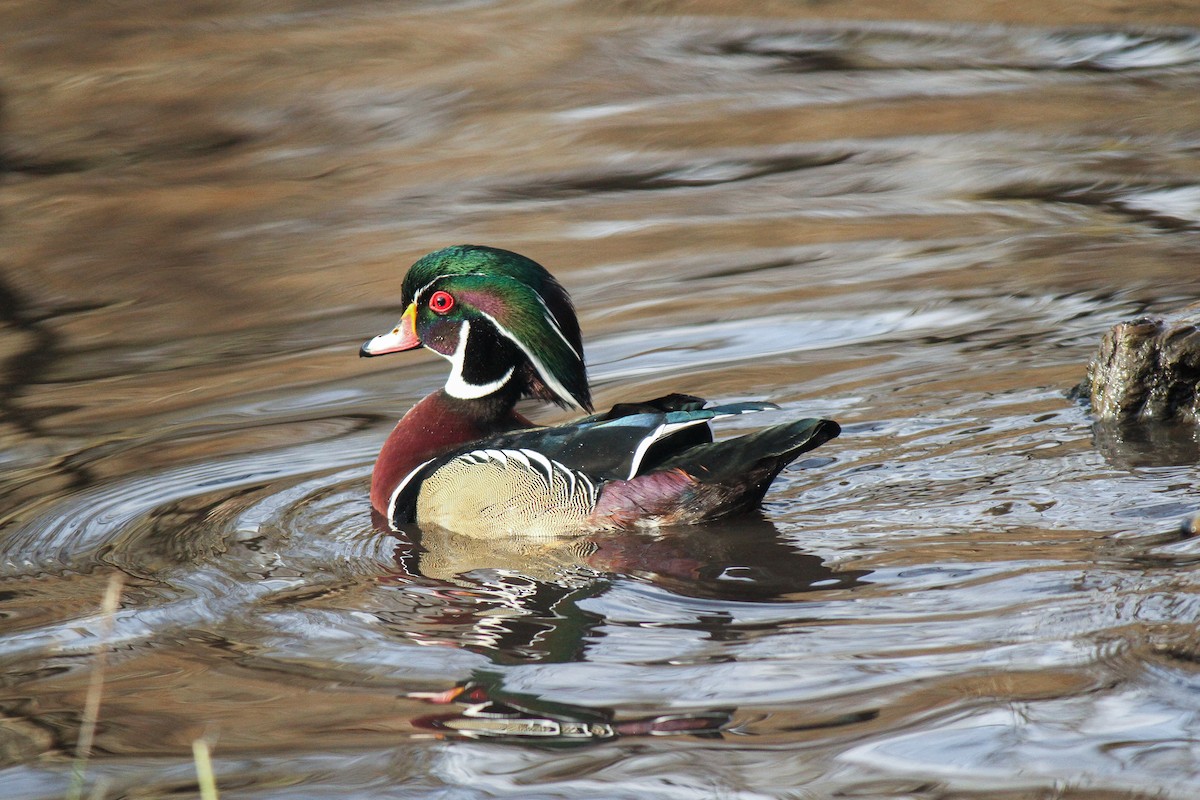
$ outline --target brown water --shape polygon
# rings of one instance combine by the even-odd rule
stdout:
[[[1191,798],[1200,796],[1200,546],[1173,533],[1197,502],[1196,439],[1187,431],[1143,437],[1092,430],[1085,408],[1066,396],[1107,326],[1145,310],[1168,310],[1200,296],[1200,30],[1194,3],[763,3],[415,3],[217,2],[198,4],[13,2],[0,11],[4,144],[0,365],[0,797],[63,798],[97,650],[107,652],[100,721],[86,786],[102,797],[196,796],[191,741],[209,738],[223,798]],[[538,259],[563,279],[579,306],[599,406],[674,391],[779,402],[784,412],[729,421],[729,432],[799,415],[832,415],[846,432],[781,476],[758,519],[708,528],[615,536],[557,549],[398,538],[372,528],[366,496],[370,463],[395,418],[444,379],[445,363],[425,354],[359,361],[357,344],[394,323],[402,271],[420,254],[458,241],[509,247]],[[526,727],[472,711],[486,696],[591,732],[532,740]],[[637,720],[669,714],[722,730],[653,736]],[[127,582],[108,637],[98,604],[112,572]],[[483,688],[448,705],[420,696],[470,681]]]

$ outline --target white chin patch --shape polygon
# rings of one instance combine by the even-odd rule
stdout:
[[[515,367],[511,367],[497,380],[484,384],[476,384],[467,382],[463,377],[462,372],[470,330],[470,321],[464,321],[460,330],[458,345],[454,353],[445,357],[451,362],[451,372],[444,389],[450,396],[460,399],[478,399],[492,394],[504,387],[513,376]]]

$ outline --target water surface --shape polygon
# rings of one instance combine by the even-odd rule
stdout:
[[[105,798],[195,795],[191,741],[210,739],[222,797],[1193,798],[1200,789],[1200,546],[1175,532],[1196,505],[1196,436],[1098,430],[1070,393],[1105,328],[1135,314],[1173,309],[1199,296],[1200,27],[1185,6],[1010,4],[885,5],[768,3],[756,12],[719,3],[214,3],[195,6],[9,4],[3,40],[3,215],[0,351],[0,785],[6,798],[60,798],[67,792],[84,699],[98,650],[107,653],[103,701],[86,786]],[[704,528],[616,534],[551,547],[382,530],[373,525],[366,498],[371,461],[397,416],[444,379],[444,362],[418,353],[360,362],[358,343],[394,324],[403,269],[423,253],[460,241],[512,248],[547,264],[575,296],[599,406],[681,390],[725,401],[773,400],[784,410],[725,421],[731,434],[799,415],[838,418],[845,433],[781,475],[759,516]],[[112,573],[124,575],[123,599],[107,633],[99,601]],[[527,415],[555,421],[563,412],[530,403]]]

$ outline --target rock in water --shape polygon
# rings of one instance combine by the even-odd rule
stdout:
[[[1105,334],[1098,353],[1090,362],[1080,393],[1090,399],[1093,414],[1097,420],[1119,422],[1200,423],[1200,308],[1193,307],[1176,316],[1165,318],[1144,318],[1118,323]]]

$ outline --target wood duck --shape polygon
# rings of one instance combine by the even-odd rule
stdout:
[[[549,537],[624,528],[697,523],[757,508],[772,480],[788,463],[840,434],[838,423],[823,419],[802,419],[715,443],[709,422],[725,417],[778,407],[769,403],[747,402],[706,407],[703,399],[677,393],[641,403],[629,403],[558,426],[537,427],[514,410],[518,399],[529,396],[591,413],[592,407],[578,321],[567,292],[541,265],[517,253],[484,246],[458,245],[434,252],[413,263],[402,284],[403,315],[393,329],[364,343],[360,356],[374,356],[426,347],[448,359],[451,369],[445,387],[421,400],[400,420],[380,450],[372,475],[371,504],[396,527],[412,522],[476,537],[526,535]]]

